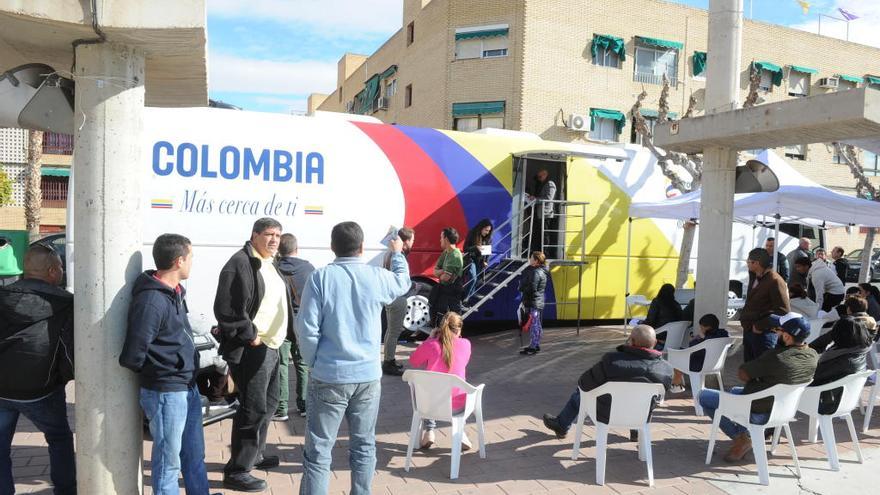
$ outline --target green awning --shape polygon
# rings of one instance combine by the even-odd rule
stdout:
[[[504,36],[508,36],[509,29],[506,28],[498,29],[482,30],[463,32],[458,32],[454,35],[456,40],[462,40],[478,38],[484,38]]]
[[[617,133],[620,133],[626,122],[626,116],[620,111],[597,108],[591,108],[590,111],[591,122],[590,129],[595,130],[596,121],[601,118],[606,119],[614,120]]]
[[[764,61],[760,61],[756,62],[753,62],[755,68],[758,72],[765,70],[772,74],[772,84],[776,86],[781,86],[783,76],[783,72],[781,67],[772,63]]]
[[[707,59],[707,53],[699,51],[694,51],[692,58],[693,76],[698,76],[705,72]]]
[[[608,50],[617,54],[620,61],[625,61],[626,57],[625,47],[625,43],[622,38],[599,34],[594,34],[594,36],[591,47],[591,52],[594,60],[598,58],[600,51]]]
[[[880,85],[880,77],[876,76],[866,75],[865,78],[868,84],[873,85]]]
[[[392,65],[380,74],[379,78],[383,80],[388,78],[395,74],[398,70],[398,66],[396,65]]]
[[[864,83],[864,79],[860,77],[852,76],[841,74],[837,74],[837,77],[842,80],[850,82],[857,84],[861,84]]]
[[[641,108],[640,113],[643,117],[650,118],[658,118],[659,114],[658,110],[649,109]],[[675,120],[679,116],[674,112],[667,112],[667,118]]]
[[[368,114],[372,112],[372,106],[379,93],[380,74],[375,74],[366,81],[364,91],[360,94],[359,109],[356,108],[356,111],[361,114]]]
[[[637,41],[644,44],[657,47],[671,49],[676,49],[680,50],[684,47],[683,43],[679,42],[647,37],[636,36]]]
[[[790,65],[790,70],[805,74],[817,74],[819,71],[816,69],[800,66],[794,65]]]
[[[70,177],[70,169],[66,167],[41,167],[41,176],[60,177]]]
[[[505,101],[493,101],[491,102],[479,102],[453,103],[452,113],[454,117],[469,115],[476,115],[499,114],[504,113],[505,109]]]

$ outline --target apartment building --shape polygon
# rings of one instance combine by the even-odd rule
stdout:
[[[66,208],[73,149],[73,135],[45,132],[42,149],[43,153],[41,184],[42,192],[41,233],[48,234],[64,231],[66,224]],[[28,130],[0,127],[0,166],[12,183],[12,204],[0,208],[0,231],[23,231],[26,227],[24,207],[27,167]]]
[[[651,126],[656,120],[663,76],[670,80],[670,118],[677,118],[686,111],[691,95],[697,100],[695,116],[703,113],[706,82],[708,11],[658,0],[404,0],[402,27],[371,55],[344,54],[339,62],[337,86],[331,94],[312,94],[308,109],[367,114],[389,123],[469,131],[493,127],[532,132],[546,139],[569,142],[640,142],[632,127],[629,111],[642,89],[649,93],[641,111]],[[739,101],[747,96],[751,69],[759,71],[761,79],[759,104],[870,85],[880,88],[880,49],[763,22],[745,20]],[[802,175],[841,192],[854,194],[854,179],[829,144],[779,148]],[[867,175],[880,177],[880,158],[865,151],[861,158]],[[837,233],[831,242],[860,247],[857,231],[852,234]]]

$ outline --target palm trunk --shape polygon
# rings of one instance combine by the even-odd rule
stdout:
[[[40,238],[41,205],[42,201],[41,180],[42,150],[43,131],[32,131],[29,131],[28,158],[28,170],[25,195],[25,205],[26,229],[28,230],[30,242],[34,242]]]
[[[684,225],[677,271],[675,288],[683,288],[688,279],[690,259],[695,237],[696,227],[696,223],[687,220]]]
[[[871,262],[875,232],[875,228],[868,228],[862,253],[860,259],[861,266],[858,278],[858,283],[867,282],[871,282],[870,277],[871,269]]]

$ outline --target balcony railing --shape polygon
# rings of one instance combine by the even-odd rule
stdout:
[[[69,155],[73,153],[74,144],[72,135],[49,132],[45,132],[43,136],[43,143],[42,148],[44,154]]]
[[[68,195],[68,178],[64,177],[43,177],[41,181],[42,197],[42,208],[66,208]]]
[[[663,81],[663,74],[657,75],[651,73],[646,73],[634,72],[634,81],[642,83],[662,85]],[[673,76],[667,75],[667,79],[669,80],[669,84],[674,88],[678,80]]]

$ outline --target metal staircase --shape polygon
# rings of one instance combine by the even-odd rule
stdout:
[[[507,232],[500,238],[493,239],[493,245],[509,245],[505,252],[493,254],[491,263],[485,270],[477,272],[478,282],[472,296],[463,299],[463,318],[467,318],[519,277],[527,267],[530,253],[535,250],[541,250],[548,254],[548,261],[551,266],[557,265],[578,266],[580,274],[587,263],[585,255],[586,241],[585,227],[586,223],[586,203],[556,200],[551,201],[539,200],[528,200],[523,202],[518,213],[495,228],[496,232]],[[547,229],[547,233],[555,233],[559,240],[552,244],[545,243],[545,239],[532,239],[535,222],[541,222],[543,216],[534,214],[541,211],[546,203],[552,203],[557,213],[558,221],[562,226],[552,230]],[[579,238],[581,245],[580,254],[569,260],[566,256],[566,234],[575,234],[575,239]],[[580,286],[578,287],[578,328],[581,314]],[[578,226],[569,231],[565,226],[571,224]],[[580,220],[575,222],[566,221],[574,218]],[[556,253],[555,257],[547,253]],[[576,304],[574,303],[555,303],[559,304]]]

